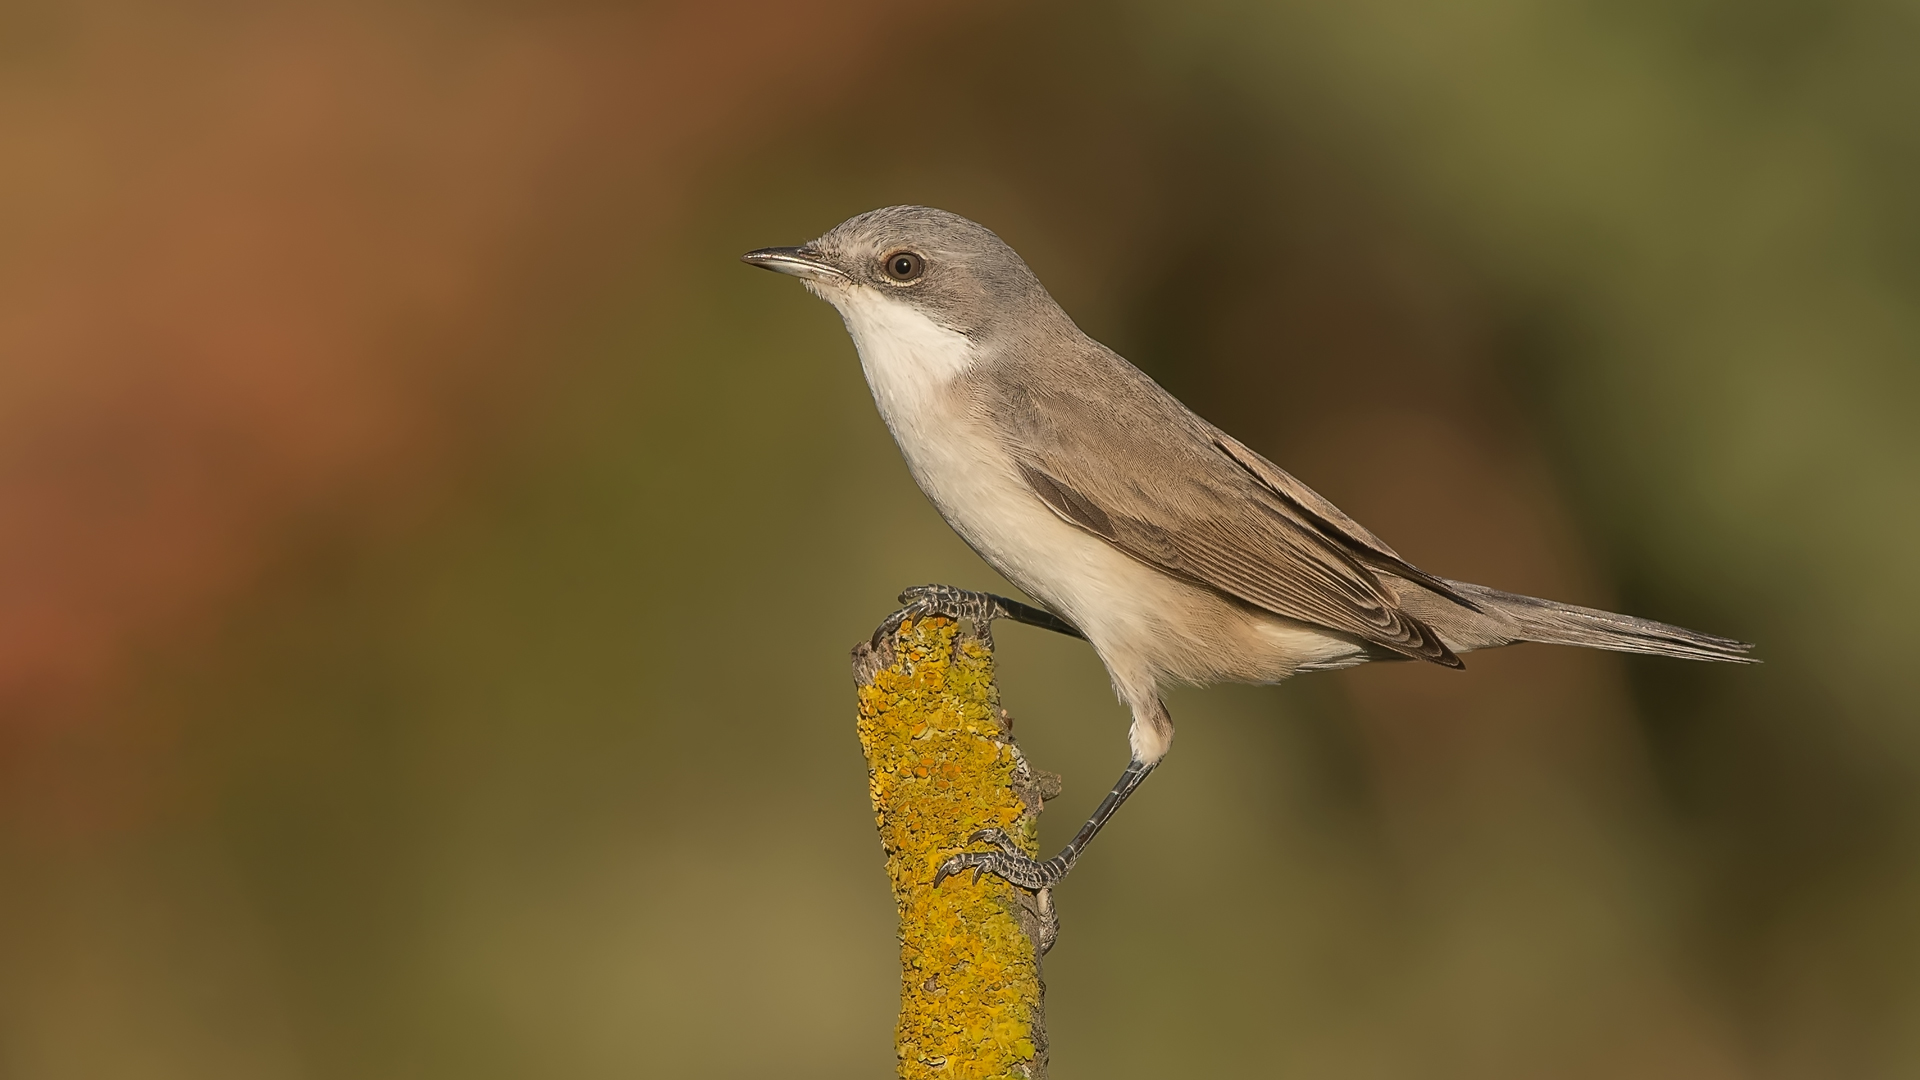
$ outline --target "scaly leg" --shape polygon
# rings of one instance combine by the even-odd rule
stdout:
[[[997,828],[982,829],[969,838],[969,843],[988,842],[997,850],[962,853],[948,858],[936,872],[933,883],[936,888],[947,878],[971,868],[976,882],[983,873],[992,873],[1020,887],[1035,890],[1050,888],[1064,878],[1094,837],[1153,769],[1155,765],[1134,759],[1129,764],[1114,787],[1102,801],[1088,820],[1059,854],[1044,861],[1037,861],[1025,855],[1011,836]]]

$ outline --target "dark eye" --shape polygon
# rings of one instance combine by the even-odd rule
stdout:
[[[917,279],[924,271],[924,262],[920,256],[910,251],[899,251],[887,256],[884,262],[885,270],[889,277],[900,282],[908,282]]]

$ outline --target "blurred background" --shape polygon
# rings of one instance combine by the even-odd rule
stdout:
[[[1896,0],[1056,3],[233,3],[27,0],[0,8],[0,1070],[6,1078],[881,1076],[891,1074],[896,945],[856,740],[847,653],[910,583],[1001,587],[915,491],[873,409],[838,317],[791,282],[736,263],[748,247],[801,242],[874,205],[924,201],[981,220],[1015,245],[1080,324],[1435,572],[1755,640],[1766,665],[1742,670],[1533,647],[1470,656],[1466,673],[1387,664],[1266,687],[1176,693],[1177,749],[1058,895],[1066,926],[1046,969],[1056,1077],[1891,1077],[1920,1075],[1920,679],[1913,656],[1920,518],[1920,10]],[[1061,843],[1123,765],[1125,716],[1084,646],[1012,627],[999,635],[1003,690],[1032,760],[1067,777],[1044,832]]]

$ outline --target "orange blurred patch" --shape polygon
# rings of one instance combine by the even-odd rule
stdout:
[[[671,216],[674,193],[708,153],[802,102],[766,91],[804,77],[812,101],[858,74],[857,66],[812,63],[830,45],[854,48],[901,16],[865,0],[801,7],[763,1],[656,6],[643,13],[487,11],[314,5],[241,14],[130,5],[61,8],[48,22],[37,51],[7,78],[0,213],[9,241],[0,274],[0,580],[0,704],[11,719],[69,713],[71,703],[107,686],[129,649],[191,623],[261,569],[290,518],[324,509],[376,514],[444,469],[459,439],[457,400],[482,385],[532,376],[494,344],[546,294],[522,287],[539,275],[579,273],[554,258],[582,206],[619,189],[622,210],[640,228]]]

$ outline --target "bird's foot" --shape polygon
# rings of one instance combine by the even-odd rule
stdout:
[[[1070,851],[1044,861],[1036,860],[1025,854],[1011,836],[997,828],[987,828],[974,833],[969,839],[969,844],[985,842],[993,845],[994,850],[966,852],[954,855],[944,861],[935,873],[933,884],[937,889],[945,879],[972,870],[975,883],[988,872],[1022,888],[1036,891],[1049,889],[1067,875],[1075,860]]]
[[[968,590],[948,585],[930,584],[908,588],[897,597],[904,610],[923,615],[934,614],[963,619],[983,624],[1008,615],[1014,602],[990,593]]]
[[[984,644],[992,647],[991,626],[994,619],[1005,618],[1076,637],[1082,636],[1075,627],[1051,613],[1024,603],[990,593],[961,589],[950,585],[931,584],[907,588],[898,598],[903,606],[880,624],[874,635],[873,644],[876,649],[893,636],[904,622],[934,615],[970,621]]]

